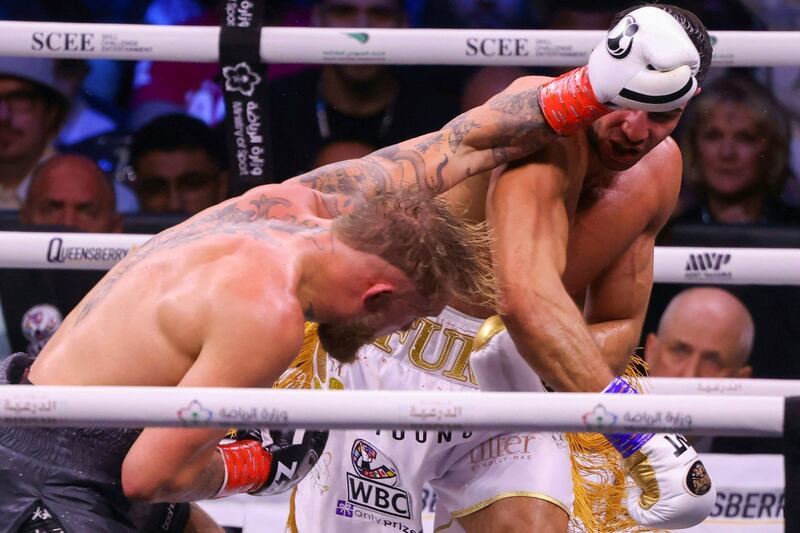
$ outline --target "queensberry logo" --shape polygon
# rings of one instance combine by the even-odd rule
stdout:
[[[47,262],[52,263],[65,263],[69,261],[112,261],[117,262],[123,259],[127,255],[129,248],[95,247],[70,247],[64,246],[63,239],[57,236],[49,241],[47,253]]]
[[[732,258],[732,254],[726,253],[692,253],[688,255],[685,271],[685,279],[700,279],[731,278],[733,273],[723,267],[729,264]]]
[[[347,471],[347,503],[369,509],[384,514],[407,519],[411,519],[411,503],[409,494],[405,491],[395,487],[399,479],[398,471],[393,462],[372,444],[362,439],[356,439],[351,450],[351,460],[356,476]],[[337,514],[344,516],[352,516],[346,514],[346,510],[337,507]]]

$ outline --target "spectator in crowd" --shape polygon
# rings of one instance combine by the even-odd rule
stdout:
[[[437,129],[456,114],[456,102],[416,79],[406,79],[405,71],[384,65],[325,65],[318,69],[311,69],[277,80],[272,84],[270,100],[273,180],[280,181],[309,170],[313,165],[313,157],[326,142],[339,139],[357,140],[373,146],[385,146]],[[320,0],[313,6],[312,19],[315,26],[327,27],[397,28],[407,26],[402,0]],[[357,36],[352,36],[353,42],[357,43]]]
[[[114,188],[107,177],[91,159],[76,155],[54,155],[36,166],[32,174],[27,195],[19,213],[21,223],[32,226],[64,226],[87,232],[117,233],[122,231],[121,217],[116,213]],[[104,272],[54,269],[3,269],[0,275],[0,295],[3,301],[0,309],[6,325],[9,344],[16,351],[23,351],[36,355],[60,325],[62,320],[102,276]],[[59,249],[57,245],[48,251],[48,259],[59,263]]]
[[[115,212],[115,196],[114,189],[106,175],[92,160],[84,156],[63,154],[54,156],[38,165],[33,173],[26,199],[20,212],[20,218],[23,223],[34,225],[49,225],[73,227],[86,232],[117,233],[122,231],[121,216]]]
[[[649,367],[649,374],[654,377],[736,378],[751,378],[753,373],[750,358],[754,346],[755,322],[750,309],[743,304],[741,300],[726,290],[709,287],[697,287],[684,290],[672,298],[662,314],[658,326],[657,333],[649,333],[645,345],[645,358]],[[691,440],[698,451],[709,451],[717,453],[781,453],[781,439],[709,437],[696,437]]]
[[[675,223],[695,223],[800,225],[800,210],[783,202],[780,196],[790,172],[788,161],[790,134],[785,113],[769,92],[754,80],[738,75],[720,77],[702,93],[690,107],[681,144],[684,161],[684,177],[698,199],[675,219]]]
[[[25,197],[31,171],[41,159],[54,153],[53,142],[67,114],[69,106],[68,99],[55,82],[52,60],[41,58],[5,58],[0,58],[0,209],[18,210]]]
[[[24,202],[33,169],[41,161],[57,153],[56,143],[58,136],[72,106],[71,96],[57,80],[53,60],[41,58],[5,58],[0,58],[0,209],[18,210]],[[133,192],[122,184],[114,181],[117,200],[117,207],[120,212],[130,212],[138,209]]]
[[[792,132],[792,138],[790,150],[790,166],[793,170],[794,178],[788,181],[784,196],[786,200],[795,205],[800,205],[800,142],[800,67],[796,66],[764,67],[758,69],[758,77],[768,86],[775,97],[786,110]],[[776,2],[772,0],[744,0],[744,2],[753,13],[757,13],[759,21],[770,31],[796,31],[800,24],[800,2]]]
[[[754,324],[750,313],[740,300],[727,291],[717,288],[699,287],[685,290],[672,299],[660,319],[657,333],[648,334],[645,349],[645,355],[650,375],[658,377],[749,378],[753,370],[747,363],[752,350],[754,337]]]
[[[217,132],[198,119],[181,114],[168,114],[155,119],[136,132],[131,145],[130,161],[135,177],[134,182],[143,213],[177,213],[194,214],[225,199],[228,192],[228,174],[225,168],[224,143]]]
[[[54,72],[56,82],[71,103],[69,112],[64,124],[59,132],[58,141],[59,146],[68,146],[77,144],[102,134],[107,134],[117,129],[118,125],[116,119],[99,107],[100,102],[92,97],[83,90],[84,82],[90,71],[90,66],[87,61],[78,59],[60,59],[55,61]]]

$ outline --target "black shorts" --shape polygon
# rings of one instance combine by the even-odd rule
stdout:
[[[69,533],[98,532],[119,533],[143,531],[182,531],[188,517],[189,504],[135,505],[133,509],[121,489],[121,466],[126,454],[139,434],[140,430],[105,428],[62,428],[6,427],[0,431],[0,533]],[[23,354],[15,354],[0,362],[0,384],[25,382],[26,370],[33,359]]]

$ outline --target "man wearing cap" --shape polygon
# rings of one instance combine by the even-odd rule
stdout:
[[[40,58],[0,58],[0,209],[19,209],[25,196],[31,171],[39,161],[54,152],[52,144],[68,112],[68,100],[55,81],[52,60]]]

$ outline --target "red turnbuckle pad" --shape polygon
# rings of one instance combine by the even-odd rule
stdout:
[[[267,481],[272,460],[272,454],[263,448],[260,441],[252,440],[243,440],[217,446],[225,465],[226,475],[223,485],[215,497],[221,497],[253,491],[259,488]]]
[[[563,136],[570,135],[582,129],[610,111],[610,109],[598,101],[589,82],[587,65],[568,72],[544,84],[539,88],[538,95],[539,104],[545,118],[554,131]]]

